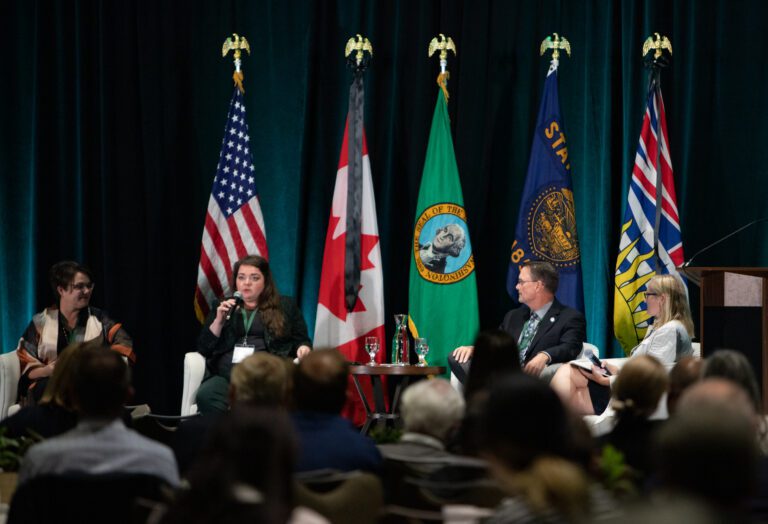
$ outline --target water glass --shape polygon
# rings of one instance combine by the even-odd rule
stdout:
[[[427,363],[425,359],[429,351],[429,346],[426,338],[415,338],[415,349],[419,359],[418,366],[427,366]]]
[[[378,364],[375,360],[375,356],[379,350],[379,341],[377,337],[373,336],[365,337],[365,351],[369,354],[370,358],[370,362],[367,364],[373,366]]]

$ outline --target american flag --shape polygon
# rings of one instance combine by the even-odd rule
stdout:
[[[646,310],[643,291],[647,282],[657,273],[676,274],[676,268],[683,263],[684,257],[680,225],[669,146],[664,104],[658,80],[652,73],[645,112],[628,194],[628,199],[623,222],[615,277],[614,331],[625,350],[635,346],[643,337],[647,329],[649,316]],[[656,191],[660,185],[662,192]]]
[[[194,301],[196,316],[202,322],[208,313],[214,299],[230,294],[230,274],[235,261],[247,255],[257,254],[264,257],[268,256],[264,222],[258,198],[252,157],[249,146],[250,141],[246,119],[246,111],[242,93],[235,87],[229,108],[219,160],[208,205],[203,232],[197,282]]]

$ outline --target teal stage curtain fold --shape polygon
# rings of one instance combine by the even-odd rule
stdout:
[[[440,32],[453,37],[459,56],[450,58],[451,127],[474,251],[482,327],[496,327],[512,303],[504,288],[536,116],[549,59],[538,56],[540,41],[555,30],[569,39],[573,56],[560,58],[559,81],[561,108],[567,127],[582,263],[589,339],[610,356],[619,350],[612,333],[613,281],[621,218],[640,129],[648,78],[640,54],[644,39],[655,30],[671,38],[675,55],[661,77],[686,255],[743,224],[765,214],[768,98],[762,95],[768,71],[763,60],[768,4],[756,1],[457,1],[185,1],[11,0],[0,4],[3,80],[0,84],[0,339],[3,351],[12,350],[32,314],[51,302],[45,274],[54,261],[74,257],[92,268],[96,276],[95,305],[105,307],[136,338],[138,401],[150,401],[158,413],[178,410],[183,353],[193,349],[198,329],[192,306],[202,228],[231,90],[232,61],[220,58],[222,41],[234,31],[248,37],[252,52],[243,62],[252,150],[272,263],[281,292],[296,298],[310,327],[314,324],[325,228],[332,196],[351,76],[342,55],[347,38],[361,32],[373,42],[374,56],[366,76],[365,122],[379,216],[387,315],[407,309],[409,247],[434,101],[437,60],[427,58],[427,43]],[[768,264],[768,230],[762,224],[697,258],[701,265],[759,266]]]

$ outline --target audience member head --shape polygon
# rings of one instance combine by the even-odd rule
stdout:
[[[660,480],[665,488],[697,497],[722,510],[730,511],[736,508],[749,497],[754,486],[758,453],[755,437],[754,420],[754,411],[746,393],[737,385],[724,379],[705,379],[689,388],[682,396],[676,414],[660,430],[657,436],[655,456]]]
[[[341,354],[334,349],[312,351],[299,362],[294,375],[293,388],[294,405],[297,411],[321,412],[335,414],[339,414],[346,400],[346,392],[349,373],[349,366]]]
[[[480,454],[488,459],[494,474],[507,491],[522,497],[534,512],[542,512],[553,507],[568,520],[584,517],[589,508],[588,483],[583,470],[571,461],[574,455],[571,437],[571,425],[566,410],[556,393],[542,381],[522,373],[517,373],[500,380],[490,389],[480,423],[480,449],[485,450]]]
[[[75,370],[74,394],[76,408],[81,417],[88,418],[111,419],[121,416],[124,404],[130,396],[131,392],[130,376],[128,367],[121,356],[117,353],[100,344],[82,348]]]
[[[463,397],[444,379],[437,378],[417,382],[406,388],[402,396],[400,407],[405,431],[429,435],[443,442],[447,440],[460,423],[464,413],[465,405]]]
[[[646,286],[646,303],[649,296],[658,302],[658,312],[652,316],[656,318],[653,325],[657,328],[672,320],[677,320],[681,322],[690,336],[694,336],[694,327],[690,310],[686,289],[679,277],[668,274],[656,275],[649,280]]]
[[[230,405],[237,403],[246,403],[256,405],[273,406],[284,405],[287,399],[288,377],[289,373],[283,359],[265,352],[259,352],[249,356],[234,366],[231,373],[229,394],[230,398]]]
[[[761,412],[761,408],[762,404],[758,384],[752,367],[744,354],[733,350],[725,349],[718,349],[704,360],[702,372],[702,378],[713,378],[717,377],[730,380],[741,386],[749,396],[754,408],[757,413]]]
[[[669,380],[666,369],[656,358],[646,355],[642,355],[628,360],[621,370],[612,387],[612,406],[621,419],[647,419],[656,409],[662,396],[667,390]]]
[[[199,459],[192,467],[188,477],[190,488],[181,494],[164,521],[175,523],[194,522],[200,523],[247,522],[283,523],[288,521],[293,505],[293,474],[295,455],[295,437],[292,425],[285,410],[241,404],[234,406],[228,417],[223,417],[213,431]]]
[[[701,380],[686,390],[678,404],[678,410],[685,410],[693,412],[700,408],[704,409],[713,405],[728,407],[732,410],[737,411],[749,419],[757,415],[753,403],[748,394],[741,385],[729,379],[717,377],[708,377]]]
[[[684,391],[695,383],[700,380],[703,361],[699,358],[691,356],[685,356],[678,361],[669,373],[669,384],[667,402],[668,412],[673,415],[676,411],[679,400]]]
[[[53,373],[48,381],[40,400],[40,404],[53,404],[72,411],[75,409],[74,396],[74,387],[79,358],[83,350],[90,347],[95,348],[102,348],[101,342],[91,341],[89,342],[77,343],[69,345],[58,355]]]
[[[471,366],[464,393],[467,400],[478,391],[491,386],[495,381],[509,373],[521,370],[518,347],[514,338],[503,330],[482,330],[475,340]]]
[[[529,269],[532,280],[542,282],[543,286],[549,293],[554,295],[557,291],[559,283],[559,274],[556,268],[551,263],[542,261],[526,261],[521,264],[520,268],[527,268]]]

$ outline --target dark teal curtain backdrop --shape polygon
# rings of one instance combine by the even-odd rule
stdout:
[[[178,411],[183,353],[192,350],[198,329],[192,307],[202,227],[232,88],[232,61],[219,55],[224,38],[235,31],[248,37],[253,54],[244,57],[247,115],[272,264],[282,293],[295,296],[313,330],[322,253],[351,79],[342,54],[347,38],[361,32],[373,42],[375,54],[366,78],[366,125],[377,203],[384,269],[387,315],[406,310],[410,237],[431,115],[436,95],[437,60],[427,58],[427,42],[441,31],[456,41],[459,56],[450,59],[450,116],[476,259],[482,326],[495,327],[512,304],[503,289],[535,120],[548,63],[538,52],[540,41],[554,30],[570,39],[574,55],[561,61],[559,86],[569,145],[582,253],[589,339],[611,355],[617,347],[612,335],[613,273],[622,214],[641,123],[647,78],[640,54],[643,40],[655,30],[672,38],[673,62],[662,76],[685,250],[688,255],[745,222],[767,214],[768,99],[765,95],[768,4],[757,1],[482,1],[157,1],[14,0],[0,3],[0,41],[3,51],[0,91],[0,339],[3,351],[11,351],[32,314],[51,302],[45,271],[57,260],[74,257],[92,267],[98,280],[93,303],[109,310],[134,335],[138,360],[134,376],[139,401],[150,402],[157,413]],[[697,258],[701,265],[761,266],[768,262],[768,232],[763,224]]]

